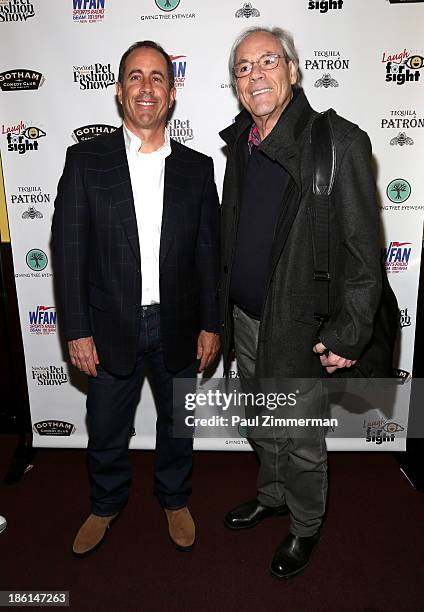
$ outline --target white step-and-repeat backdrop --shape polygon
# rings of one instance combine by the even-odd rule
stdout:
[[[34,445],[77,447],[86,445],[84,380],[68,367],[60,340],[60,314],[56,314],[50,251],[50,228],[57,183],[62,170],[67,146],[115,129],[121,123],[115,97],[115,84],[120,55],[136,40],[149,39],[159,42],[173,58],[177,89],[177,105],[169,125],[172,137],[214,157],[217,186],[221,189],[225,160],[218,132],[231,122],[239,109],[230,85],[226,61],[234,38],[246,27],[262,25],[284,27],[293,33],[300,55],[304,89],[317,111],[332,107],[368,132],[372,142],[385,237],[382,251],[390,281],[399,301],[401,332],[398,360],[399,377],[407,380],[412,367],[418,279],[420,263],[424,201],[424,175],[421,167],[424,156],[424,44],[423,39],[424,3],[395,0],[256,0],[247,3],[240,0],[0,0],[0,143],[34,431]],[[396,450],[404,448],[408,416],[408,391],[406,383],[389,415],[383,406],[347,415],[339,405],[333,409],[355,433],[348,438],[340,431],[329,431],[328,449]],[[155,411],[150,391],[145,384],[130,445],[135,448],[154,447]],[[245,440],[197,438],[196,448],[244,450],[250,447]]]

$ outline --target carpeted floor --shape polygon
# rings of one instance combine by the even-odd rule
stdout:
[[[321,543],[314,556],[312,564],[303,575],[289,581],[279,581],[269,576],[268,567],[275,547],[285,535],[288,525],[287,517],[269,519],[254,529],[241,532],[230,532],[222,525],[222,515],[231,507],[254,496],[256,463],[253,453],[198,452],[195,458],[194,492],[190,506],[197,523],[198,539],[193,553],[178,553],[168,539],[165,518],[151,493],[153,452],[132,452],[134,475],[130,502],[120,518],[113,526],[105,543],[92,558],[77,560],[70,553],[74,534],[89,511],[84,451],[40,450],[36,457],[36,466],[15,486],[0,485],[0,513],[7,516],[8,528],[0,537],[0,590],[70,590],[71,610],[80,611],[208,612],[212,611],[363,612],[421,612],[424,608],[424,495],[414,491],[399,471],[399,467],[391,455],[380,453],[330,453],[330,493],[327,517]],[[14,438],[0,436],[0,459],[3,474],[13,449]]]

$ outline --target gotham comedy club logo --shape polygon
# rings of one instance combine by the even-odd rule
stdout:
[[[72,133],[72,137],[76,143],[83,142],[104,134],[110,134],[118,129],[114,126],[106,124],[90,124],[75,129]]]
[[[37,71],[25,68],[19,68],[15,69],[11,69],[0,73],[0,89],[5,92],[28,90],[35,90],[42,86],[45,80],[42,74]]]
[[[34,423],[33,428],[34,432],[40,435],[63,436],[69,436],[75,433],[76,429],[75,425],[71,423],[59,420],[47,420]]]

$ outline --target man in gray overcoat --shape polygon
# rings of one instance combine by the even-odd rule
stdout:
[[[381,296],[381,277],[378,210],[371,164],[371,148],[368,136],[355,125],[333,113],[332,124],[336,155],[336,165],[329,219],[330,316],[324,321],[317,316],[317,286],[314,277],[314,255],[310,220],[314,216],[313,166],[310,136],[312,123],[317,114],[298,85],[298,57],[291,36],[281,29],[252,28],[243,33],[234,44],[230,59],[230,70],[239,101],[244,108],[231,126],[220,133],[227,145],[228,157],[223,188],[221,298],[223,328],[222,339],[225,367],[228,372],[231,351],[234,346],[241,381],[302,378],[317,380],[307,391],[302,414],[322,415],[324,401],[320,379],[340,369],[352,368],[372,336],[374,318]],[[260,463],[256,498],[230,511],[225,517],[226,527],[233,529],[253,527],[268,517],[279,514],[290,514],[290,532],[276,550],[270,572],[279,579],[294,576],[304,569],[318,540],[326,504],[327,484],[327,463],[324,427],[317,427],[304,434],[295,429],[281,428],[268,437],[251,439]],[[292,407],[289,416],[297,416]]]

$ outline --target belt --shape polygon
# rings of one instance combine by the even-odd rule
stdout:
[[[160,305],[158,302],[157,304],[143,305],[140,306],[140,313],[141,317],[145,318],[146,317],[160,312]]]

